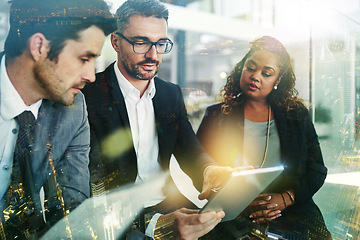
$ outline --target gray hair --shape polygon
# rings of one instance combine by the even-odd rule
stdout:
[[[164,18],[167,23],[169,12],[165,5],[158,0],[127,0],[118,8],[115,15],[117,20],[117,31],[121,33],[125,30],[128,25],[130,17],[138,15],[146,17],[150,17],[153,16],[159,18]]]

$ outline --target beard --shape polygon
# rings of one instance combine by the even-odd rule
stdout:
[[[43,63],[35,65],[33,71],[34,77],[42,90],[43,90],[44,96],[45,99],[49,99],[60,103],[64,105],[69,105],[73,104],[75,99],[75,94],[71,93],[71,88],[64,87],[65,83],[60,77],[56,75],[55,71],[56,67],[56,63],[50,60],[47,60]]]
[[[123,60],[122,63],[126,71],[131,77],[141,80],[148,81],[146,80],[151,80],[157,73],[159,71],[160,63],[161,62],[149,59],[145,59],[144,61],[138,63],[132,64],[130,64]],[[141,71],[140,66],[147,63],[155,63],[156,65],[155,71]]]

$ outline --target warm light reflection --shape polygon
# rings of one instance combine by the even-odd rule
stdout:
[[[112,134],[107,137],[101,144],[102,149],[103,153],[106,157],[113,158],[119,156],[130,149],[132,146],[132,141],[130,137],[129,138],[130,130],[131,129],[121,129],[116,131]],[[114,148],[114,143],[118,143],[121,142],[121,144],[117,144],[116,148],[115,146]]]

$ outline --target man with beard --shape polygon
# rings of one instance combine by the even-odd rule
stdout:
[[[90,195],[88,166],[89,158],[90,132],[84,98],[80,91],[86,83],[95,81],[94,60],[100,54],[106,35],[114,31],[115,23],[106,3],[102,0],[31,0],[13,0],[10,11],[10,29],[5,43],[4,52],[0,54],[0,211],[0,239],[37,239],[53,224],[76,207]]]
[[[117,24],[117,31],[111,34],[111,42],[114,49],[117,53],[117,61],[113,63],[103,72],[97,74],[95,83],[87,84],[83,92],[87,102],[91,132],[91,142],[90,165],[91,181],[94,186],[103,182],[108,190],[127,183],[147,181],[169,168],[170,157],[173,153],[182,169],[191,177],[198,188],[204,183],[201,198],[207,197],[211,188],[216,187],[221,183],[218,173],[229,173],[229,169],[215,166],[213,161],[204,151],[198,141],[188,120],[181,89],[176,85],[160,79],[156,76],[164,55],[171,51],[173,43],[167,36],[167,27],[168,11],[164,5],[157,0],[128,0],[123,3],[116,12]],[[187,201],[177,190],[169,189],[179,194],[166,194],[167,199],[161,201],[166,197],[160,194],[158,200],[147,205],[150,206],[158,204],[154,209],[166,215],[155,214],[151,219],[150,223],[144,227],[147,236],[154,237],[153,231],[155,226],[155,238],[162,236],[170,237],[168,230],[181,236],[181,239],[196,239],[208,232],[221,221],[224,215],[223,211],[198,214],[197,210],[184,209],[175,210],[184,206],[192,207]],[[170,225],[176,229],[166,230],[160,228],[167,219],[171,219]]]

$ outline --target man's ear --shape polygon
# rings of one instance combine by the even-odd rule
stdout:
[[[111,42],[112,46],[117,53],[120,50],[119,39],[118,35],[115,33],[111,33]]]
[[[35,60],[33,61],[39,61],[42,57],[46,57],[48,52],[49,42],[42,33],[36,33],[32,35],[29,40],[29,48],[31,57]]]

